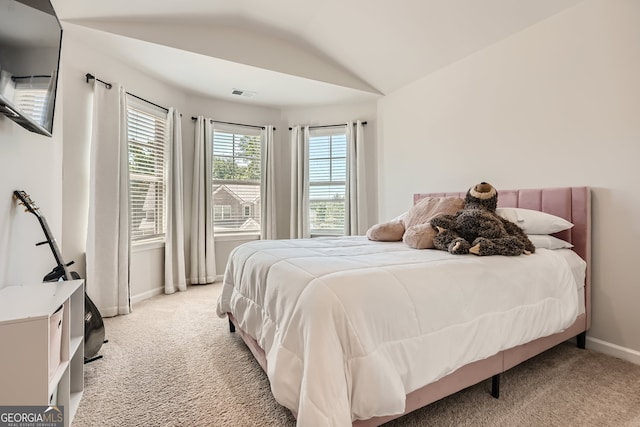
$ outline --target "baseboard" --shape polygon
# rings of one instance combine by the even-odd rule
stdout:
[[[631,362],[640,366],[640,352],[598,339],[587,336],[586,339],[586,348]]]
[[[142,301],[150,298],[154,296],[162,294],[164,292],[164,288],[162,287],[160,288],[156,288],[134,296],[131,296],[131,302],[132,306]]]
[[[216,275],[214,281],[210,283],[215,283],[222,282],[224,277],[224,274],[218,274],[220,275]],[[192,285],[191,281],[188,277],[186,280],[188,286]],[[197,283],[196,285],[198,285]]]

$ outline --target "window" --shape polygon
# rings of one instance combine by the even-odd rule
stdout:
[[[309,141],[309,222],[311,235],[344,235],[345,219],[345,200],[347,156],[347,143],[344,128],[332,130],[327,129],[311,130]]]
[[[165,154],[167,115],[167,111],[128,95],[127,120],[128,155],[129,165],[129,198],[131,217],[131,239],[133,243],[155,239],[163,238],[166,230],[166,158]]]
[[[214,220],[227,220],[231,218],[231,206],[229,205],[216,205],[213,207],[214,211]]]
[[[213,184],[214,228],[216,233],[236,233],[259,234],[261,229],[260,206],[261,176],[260,170],[261,154],[261,142],[260,129],[230,125],[216,124],[213,134],[213,165],[212,169]]]

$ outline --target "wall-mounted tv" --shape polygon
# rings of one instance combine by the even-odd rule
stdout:
[[[0,0],[0,112],[23,127],[33,132],[48,136],[52,136],[56,92],[57,88],[60,53],[62,38],[62,27],[49,0]]]

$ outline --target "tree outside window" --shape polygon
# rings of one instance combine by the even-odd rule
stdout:
[[[259,233],[261,224],[260,220],[261,138],[258,133],[254,134],[243,132],[226,131],[225,129],[215,129],[213,137],[213,197],[214,213],[217,206],[228,206],[228,212],[221,216],[214,216],[214,228],[217,233]]]

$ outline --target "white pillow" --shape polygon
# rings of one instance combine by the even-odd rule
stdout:
[[[561,239],[548,235],[528,235],[529,240],[531,241],[536,248],[553,249],[572,248],[574,245]]]
[[[560,217],[546,213],[538,211],[521,208],[497,208],[496,213],[500,216],[517,224],[527,234],[544,235],[558,232],[569,229],[574,226],[572,223]]]

